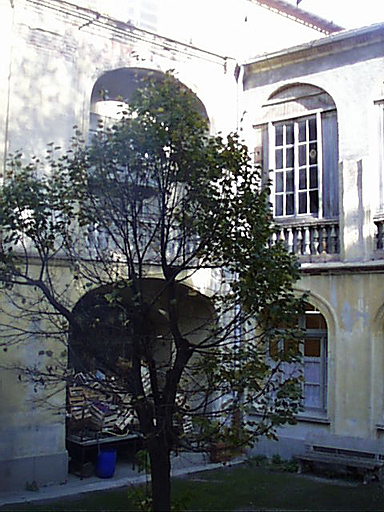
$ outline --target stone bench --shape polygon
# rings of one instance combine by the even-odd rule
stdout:
[[[384,445],[382,441],[339,436],[323,435],[311,435],[305,441],[305,453],[296,457],[299,463],[299,472],[305,471],[308,467],[313,470],[315,465],[322,466],[343,468],[354,473],[362,474],[365,482],[375,479],[382,481],[384,472]]]

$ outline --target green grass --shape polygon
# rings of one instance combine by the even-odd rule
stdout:
[[[359,482],[338,481],[285,472],[277,472],[261,466],[253,465],[243,465],[234,467],[227,467],[217,470],[204,472],[173,480],[173,498],[177,501],[188,495],[190,498],[187,504],[187,511],[200,511],[280,510],[349,511],[384,511],[384,488],[376,483],[365,485]],[[83,511],[99,512],[104,511],[137,511],[129,497],[128,487],[119,490],[90,493],[81,497],[62,499],[53,502],[25,504],[21,506],[11,505],[0,507],[1,511]]]

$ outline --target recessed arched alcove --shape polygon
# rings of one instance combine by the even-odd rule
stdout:
[[[162,279],[148,278],[141,282],[141,298],[139,307],[133,288],[128,286],[105,285],[87,293],[79,300],[73,310],[81,330],[70,332],[69,345],[69,362],[76,372],[87,371],[119,372],[119,360],[124,374],[124,361],[128,363],[132,355],[133,347],[138,330],[141,334],[141,350],[150,350],[158,365],[166,367],[172,359],[172,335],[170,331],[168,313],[168,288]],[[176,284],[176,300],[179,305],[178,316],[178,326],[182,334],[192,343],[198,342],[208,335],[214,319],[214,309],[209,299],[195,290],[183,284]],[[140,322],[139,329],[135,328],[134,322]]]
[[[159,71],[143,68],[118,68],[106,72],[98,78],[93,87],[90,100],[90,135],[96,132],[98,125],[101,121],[107,126],[121,118],[124,108],[124,104],[128,104],[135,90],[141,87],[144,78],[152,78],[160,83],[164,79],[165,74]],[[198,97],[197,100],[197,107],[200,114],[208,121],[208,115],[205,106]],[[184,83],[185,89],[189,89]]]

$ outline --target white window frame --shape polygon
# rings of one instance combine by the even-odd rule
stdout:
[[[304,333],[304,343],[300,345],[301,361],[289,363],[285,362],[279,363],[281,370],[285,373],[287,377],[302,375],[303,380],[302,387],[303,396],[302,403],[303,410],[302,415],[304,416],[325,417],[327,413],[328,395],[328,345],[327,328],[315,328],[317,329],[306,328],[306,315],[317,314],[322,314],[316,309],[313,310],[307,309],[305,313],[299,316],[299,327],[303,329]],[[310,385],[320,387],[319,400],[318,405],[306,405],[306,396],[305,389]],[[308,382],[306,385],[305,373],[306,365],[312,363],[319,364],[319,382]],[[305,356],[305,341],[312,339],[320,339],[320,356]],[[270,354],[268,346],[268,364],[272,367],[276,366],[276,361]],[[282,338],[278,343],[277,347],[279,351],[284,350],[284,341]]]
[[[379,117],[379,141],[378,145],[379,171],[379,190],[380,194],[379,201],[379,211],[381,214],[384,210],[384,98],[378,100],[373,103],[378,106],[380,110]]]
[[[312,111],[307,111],[301,115],[281,117],[268,121],[269,156],[270,168],[273,172],[271,193],[273,201],[273,213],[275,218],[284,218],[307,217],[323,218],[323,203],[322,190],[323,186],[322,182],[323,178],[323,152],[322,129],[322,121],[321,110],[317,109]],[[311,117],[315,117],[316,121],[317,137],[316,141],[317,147],[318,199],[318,209],[317,213],[299,213],[299,179],[298,122]],[[290,122],[294,123],[295,130],[294,137],[294,145],[295,149],[294,154],[294,209],[292,214],[286,214],[283,210],[283,215],[276,213],[276,184],[275,175],[276,165],[275,128],[279,123]]]
[[[304,342],[311,339],[320,339],[320,358],[302,355],[304,377],[303,386],[303,405],[305,413],[311,412],[316,413],[325,413],[327,410],[327,396],[328,392],[327,379],[327,330],[317,330],[307,329],[304,340]],[[310,385],[320,387],[320,392],[319,405],[317,406],[306,405],[306,395],[305,390]],[[313,362],[318,363],[320,367],[319,370],[319,374],[320,382],[308,382],[305,377],[305,372],[306,364],[313,363]]]

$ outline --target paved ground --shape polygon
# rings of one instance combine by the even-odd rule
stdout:
[[[54,499],[66,496],[80,495],[84,493],[117,488],[128,485],[140,483],[145,481],[146,476],[132,469],[132,464],[128,462],[117,464],[115,473],[113,477],[108,479],[101,479],[95,476],[90,477],[82,480],[75,475],[69,474],[65,483],[58,485],[51,485],[40,488],[37,492],[33,492],[24,490],[18,492],[6,493],[0,493],[0,506],[13,503],[20,503],[44,500]],[[221,464],[210,463],[206,456],[201,454],[185,453],[180,453],[179,455],[172,458],[172,476],[179,476],[201,471],[214,469],[221,466]],[[230,462],[236,464],[241,462],[240,458]]]

